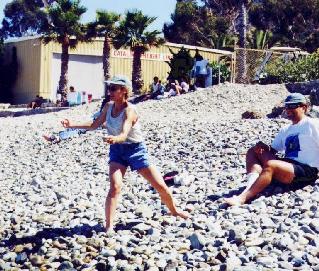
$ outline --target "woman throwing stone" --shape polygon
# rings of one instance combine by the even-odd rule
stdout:
[[[129,93],[131,88],[131,83],[125,76],[114,76],[111,81],[106,81],[109,85],[109,90],[111,101],[105,105],[100,116],[90,125],[71,125],[69,120],[63,120],[62,125],[66,128],[73,128],[95,130],[105,122],[108,134],[103,140],[107,143],[111,144],[109,155],[109,168],[110,188],[105,203],[106,231],[112,231],[113,227],[113,221],[115,216],[116,206],[123,182],[124,175],[128,166],[133,170],[137,170],[158,192],[162,201],[167,207],[172,215],[184,218],[188,218],[188,214],[176,208],[172,195],[158,170],[153,166],[149,164],[147,151],[142,133],[138,116],[134,106],[128,102]]]

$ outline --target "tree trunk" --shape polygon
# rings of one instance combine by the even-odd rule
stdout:
[[[110,40],[106,35],[105,37],[103,47],[103,68],[104,80],[109,80],[110,78]]]
[[[238,64],[239,68],[238,73],[238,82],[241,83],[246,83],[247,81],[247,54],[246,49],[247,29],[247,9],[245,3],[246,2],[242,0],[241,3],[240,7],[239,20],[240,20],[239,27],[239,45],[240,47],[238,57]]]
[[[134,94],[139,94],[143,86],[142,74],[141,69],[141,56],[143,52],[143,49],[140,47],[137,47],[133,48],[133,60],[132,79],[132,85]]]
[[[62,97],[61,97],[63,102],[64,101],[66,100],[67,92],[67,84],[68,82],[67,77],[68,71],[69,53],[68,54],[69,46],[69,38],[67,37],[65,37],[62,44],[61,64],[61,72],[60,76],[59,83],[58,93],[60,93]]]

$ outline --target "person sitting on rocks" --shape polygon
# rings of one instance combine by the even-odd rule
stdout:
[[[181,90],[182,90],[181,86],[179,84],[178,80],[173,80],[175,81],[170,84],[170,88],[168,93],[168,97],[177,96],[181,94]]]
[[[290,184],[300,182],[313,182],[318,178],[319,158],[319,120],[310,118],[305,115],[308,107],[305,96],[298,93],[289,94],[285,101],[285,109],[287,118],[293,122],[290,125],[281,129],[270,146],[262,142],[258,142],[255,146],[249,149],[246,156],[247,184],[246,188],[240,195],[229,198],[225,198],[225,202],[230,205],[241,205],[253,198],[267,187],[273,179],[285,184]],[[275,154],[284,150],[284,158],[280,158]]]
[[[189,85],[186,81],[186,79],[187,78],[183,77],[181,79],[181,85],[180,83],[181,90],[181,94],[185,94],[185,93],[189,92]]]
[[[43,102],[44,104],[44,100],[43,97],[42,97],[38,95],[36,95],[36,98],[29,103],[27,107],[33,109],[40,108],[42,104]]]
[[[160,79],[157,84],[156,91],[151,93],[149,97],[151,99],[157,99],[158,97],[159,96],[164,95],[165,89],[165,88],[162,83]]]
[[[158,89],[158,85],[159,79],[156,75],[153,79],[153,82],[150,87],[150,93],[153,93],[157,91]]]
[[[109,161],[109,169],[110,187],[105,205],[106,227],[106,232],[112,232],[117,202],[120,194],[124,176],[128,166],[133,170],[137,170],[158,192],[162,201],[167,207],[172,215],[184,218],[188,218],[188,214],[178,209],[175,204],[172,195],[158,170],[154,166],[150,165],[138,114],[134,105],[128,102],[129,95],[131,91],[131,83],[125,76],[115,76],[108,82],[110,86],[109,90],[111,98],[111,102],[107,103],[104,107],[99,117],[90,125],[78,125],[72,124],[67,119],[62,122],[65,128],[71,128],[93,130],[98,128],[102,123],[106,123],[108,135],[103,139],[105,143],[110,144]]]
[[[73,86],[70,86],[69,91],[67,94],[67,98],[68,106],[72,106],[79,105],[82,103],[81,94],[80,92],[76,91],[75,90]]]

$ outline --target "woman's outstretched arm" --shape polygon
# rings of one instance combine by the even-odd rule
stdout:
[[[94,130],[101,126],[106,120],[106,113],[109,105],[107,102],[104,107],[101,113],[98,118],[97,118],[90,124],[74,124],[72,123],[67,119],[62,120],[61,123],[64,128],[84,129],[89,130]]]

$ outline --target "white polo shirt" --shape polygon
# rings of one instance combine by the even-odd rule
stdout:
[[[319,119],[313,119],[308,117],[304,117],[301,121],[296,124],[292,124],[285,127],[280,130],[278,134],[275,138],[272,144],[272,148],[273,148],[279,152],[285,152],[285,158],[292,159],[299,162],[319,169]]]

